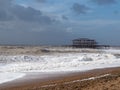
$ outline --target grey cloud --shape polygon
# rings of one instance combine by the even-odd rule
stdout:
[[[59,44],[57,43],[61,44],[61,42],[65,42],[65,36],[67,39],[67,33],[64,28],[64,26],[58,24],[50,25],[41,25],[38,23],[33,23],[29,22],[27,23],[23,21],[3,21],[5,22],[0,22],[0,43],[13,44],[22,44],[20,43],[25,44],[32,44],[36,45],[45,44],[56,44],[54,43]]]
[[[49,24],[55,22],[55,20],[54,20],[50,17],[46,15],[43,15],[41,11],[39,10],[37,10],[31,7],[25,7],[18,5],[16,5],[12,4],[12,0],[0,0],[0,21],[12,20],[16,20],[17,19],[22,20],[28,22],[39,22],[41,24]]]
[[[5,9],[10,7],[12,0],[0,0],[0,9]]]
[[[42,12],[38,10],[32,9],[34,8],[28,7],[26,8],[22,6],[16,5],[13,9],[12,7],[12,12],[13,12],[15,16],[21,20],[35,22],[44,23],[48,24],[46,23],[52,23],[52,19],[48,16],[42,15]]]
[[[35,0],[40,3],[45,3],[47,1],[45,0]]]
[[[66,26],[60,21],[53,18],[55,17],[51,17],[48,15],[43,14],[43,12],[39,10],[37,10],[31,7],[26,7],[19,5],[13,4],[12,0],[0,0],[0,43],[13,44],[17,44],[15,43],[22,44],[37,44],[46,43],[50,44],[55,43],[55,40],[57,43],[61,43],[63,41],[59,42],[61,40],[66,40],[64,39],[67,33],[65,30]],[[66,18],[65,16],[64,19]],[[56,36],[54,36],[55,34]],[[63,36],[64,34],[64,38]],[[57,36],[57,38],[55,37]]]
[[[103,5],[114,4],[118,1],[115,0],[92,0],[90,1],[99,5]]]
[[[13,0],[0,0],[0,21],[5,21],[3,20],[7,21],[5,20],[11,20],[13,17],[11,13],[10,11],[9,13],[11,6],[11,1]]]
[[[76,3],[74,3],[72,7],[72,10],[76,12],[78,14],[86,14],[87,12],[90,8],[84,5]]]
[[[68,17],[64,15],[62,15],[62,19],[67,20],[68,20]]]
[[[0,21],[7,21],[12,19],[14,17],[9,13],[5,11],[1,10],[0,10]]]

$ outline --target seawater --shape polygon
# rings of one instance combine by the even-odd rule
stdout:
[[[74,71],[81,71],[94,69],[103,68],[112,67],[116,67],[120,66],[120,58],[116,57],[112,51],[113,50],[109,50],[109,53],[107,50],[99,53],[59,53],[47,55],[38,56],[28,55],[11,55],[3,56],[5,55],[0,55],[0,83],[4,83],[9,81],[14,80],[21,77],[25,76],[25,73],[30,72],[51,72],[58,72],[65,71],[63,72]],[[117,53],[120,53],[120,51],[117,51]],[[115,53],[115,50],[114,51]]]

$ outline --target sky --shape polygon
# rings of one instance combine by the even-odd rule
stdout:
[[[65,45],[72,44],[72,40],[78,38],[85,38],[96,39],[96,41],[100,44],[120,45],[120,0],[0,0],[0,44],[21,45]]]

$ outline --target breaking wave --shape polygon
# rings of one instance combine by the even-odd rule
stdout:
[[[39,56],[25,55],[14,55],[16,56],[11,55],[3,56],[5,55],[0,55],[0,72],[48,72],[65,71],[80,71],[94,69],[99,68],[112,67],[119,66],[120,64],[120,59],[115,56],[115,55],[108,53],[58,53],[60,54],[55,54]]]

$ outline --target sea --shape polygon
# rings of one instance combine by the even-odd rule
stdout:
[[[97,69],[107,68],[114,67],[120,67],[120,49],[116,49],[112,48],[113,49],[100,49],[99,52],[91,52],[93,53],[87,52],[68,52],[56,53],[41,55],[5,55],[0,55],[0,84],[1,84],[15,80],[23,77],[26,76],[27,73],[46,73],[66,72],[78,72],[90,70]]]

